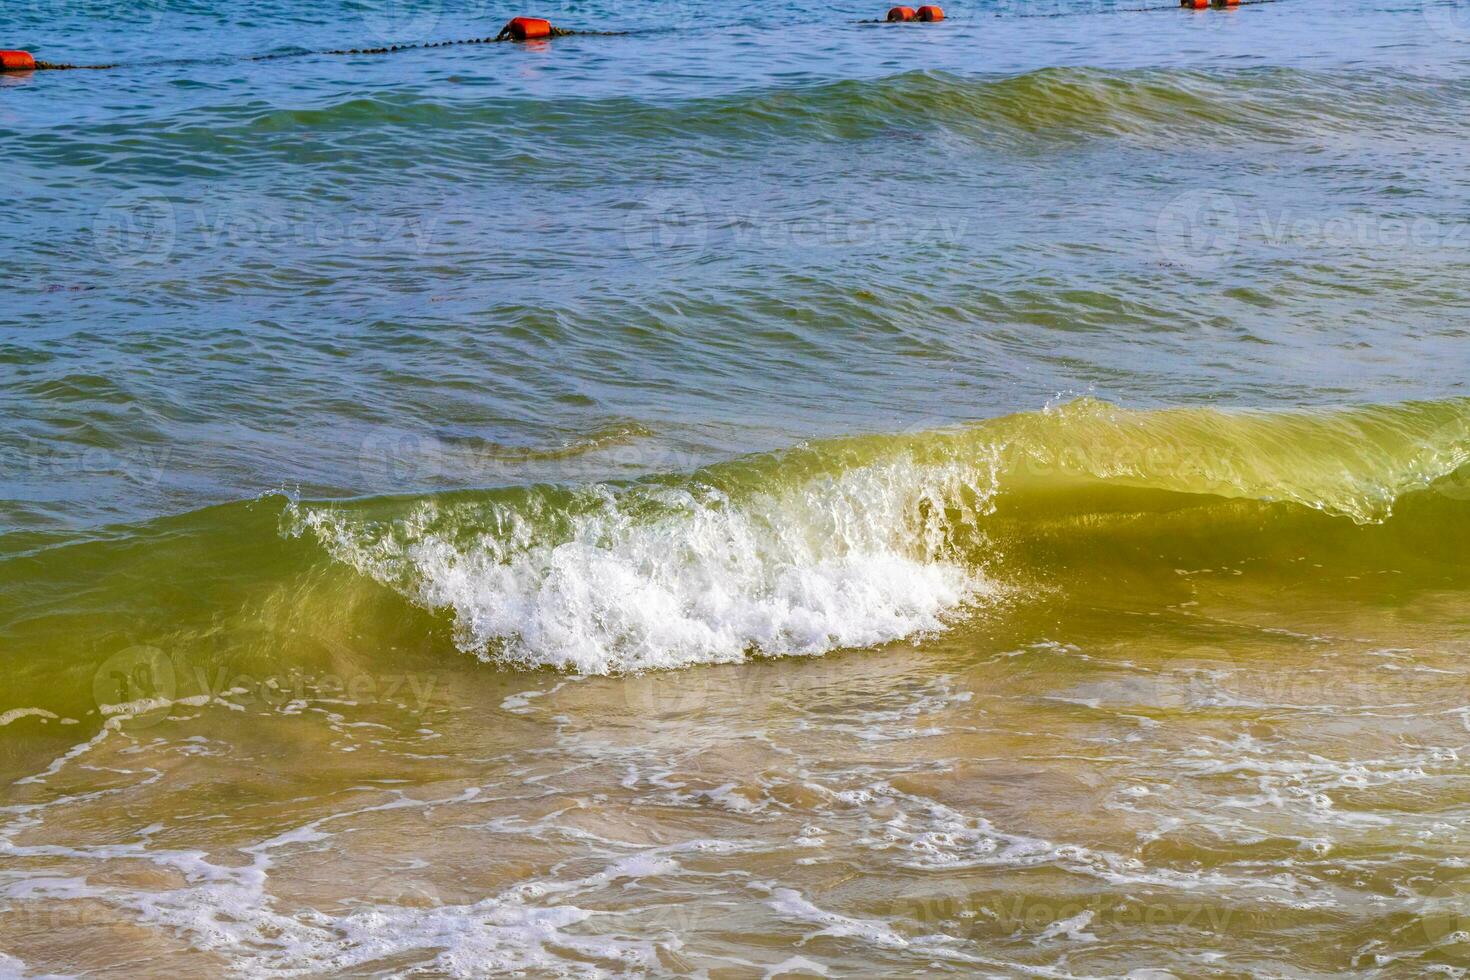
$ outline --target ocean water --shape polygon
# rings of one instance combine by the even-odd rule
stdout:
[[[977,0],[948,4],[943,24],[882,25],[883,3],[557,2],[530,9],[474,0],[4,0],[0,46],[94,69],[0,74],[6,229],[0,275],[0,976],[1380,976],[1470,975],[1470,3],[1447,0],[1288,0],[1196,12],[1144,2]],[[492,36],[518,12],[585,33],[529,44],[419,45]],[[393,54],[313,54],[398,45]]]

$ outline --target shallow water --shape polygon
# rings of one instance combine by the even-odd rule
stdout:
[[[1080,0],[958,4],[942,25],[880,25],[867,5],[567,4],[540,8],[558,26],[625,33],[336,57],[310,51],[491,36],[516,9],[469,2],[313,4],[29,0],[0,8],[0,46],[113,70],[0,75],[0,126],[14,237],[0,253],[0,781],[0,974],[620,975],[1463,976],[1470,970],[1470,387],[1467,189],[1470,8],[1465,3],[1291,0],[1202,13]]]

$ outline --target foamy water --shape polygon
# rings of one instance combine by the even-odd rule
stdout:
[[[340,561],[401,591],[429,609],[452,611],[460,647],[501,662],[600,673],[740,661],[749,654],[804,655],[876,645],[938,631],[947,618],[983,599],[991,589],[969,557],[946,550],[944,509],[964,492],[987,494],[972,484],[984,472],[971,464],[928,468],[902,459],[739,499],[697,482],[684,489],[590,487],[558,506],[532,497],[506,504],[422,504],[388,526],[325,508],[304,508],[295,520]]]

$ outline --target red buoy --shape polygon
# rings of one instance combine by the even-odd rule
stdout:
[[[915,10],[911,7],[903,6],[899,6],[889,9],[886,20],[889,22],[904,22],[913,21],[916,17]]]
[[[1181,0],[1181,6],[1188,9],[1206,9],[1210,4],[1210,0]]]
[[[29,52],[15,50],[0,50],[0,71],[16,71],[33,70],[37,67],[35,60]]]
[[[548,38],[552,36],[552,25],[545,19],[521,17],[516,17],[509,22],[502,33],[508,32],[515,40],[522,41]]]
[[[916,14],[917,20],[925,22],[936,22],[944,20],[944,13],[941,7],[930,5],[926,5],[918,8]]]

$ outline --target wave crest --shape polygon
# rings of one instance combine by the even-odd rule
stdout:
[[[593,488],[570,492],[544,486],[485,500],[418,502],[407,516],[384,523],[334,508],[299,508],[294,529],[311,531],[333,556],[432,609],[452,612],[459,646],[489,659],[516,665],[601,673],[738,661],[749,655],[821,654],[837,648],[873,646],[942,628],[948,615],[987,596],[991,585],[952,546],[948,516],[974,474],[962,466],[930,470],[895,461],[819,478],[781,490],[737,497],[711,483]]]
[[[1185,495],[1296,505],[1364,524],[1382,523],[1407,492],[1452,484],[1470,461],[1470,400],[1291,415],[1194,409],[1133,411],[1082,398],[1060,407],[942,431],[828,441],[712,467],[694,474],[578,488],[535,486],[402,501],[370,501],[355,505],[292,505],[290,531],[314,535],[332,556],[432,610],[451,614],[461,648],[503,663],[597,673],[737,661],[751,655],[810,655],[901,640],[944,628],[959,612],[996,597],[1002,589],[987,572],[998,558],[986,520],[1006,500],[1080,484],[1099,484]]]

